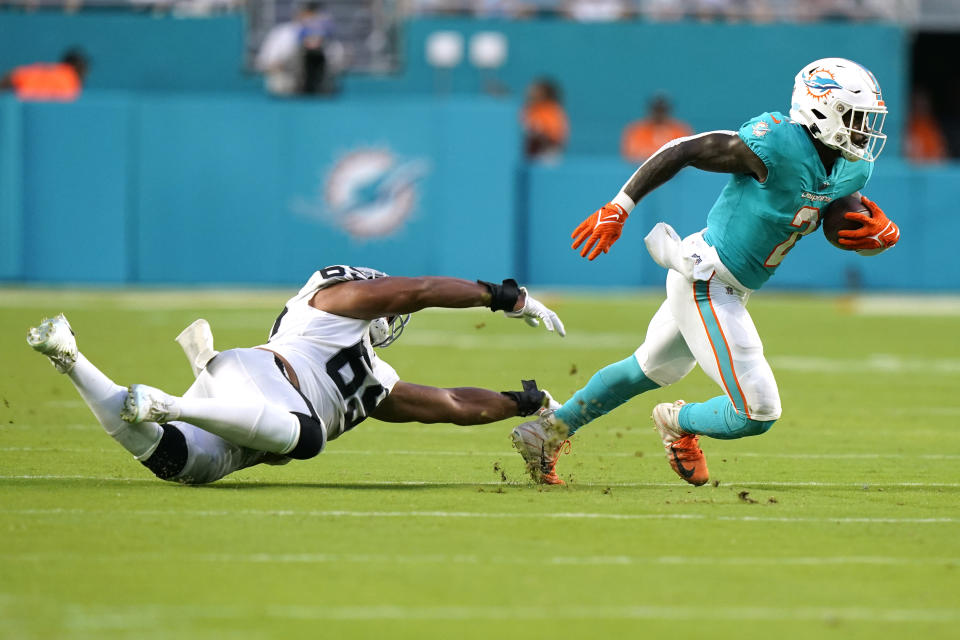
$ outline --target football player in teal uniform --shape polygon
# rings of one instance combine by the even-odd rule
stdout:
[[[561,407],[518,426],[510,435],[535,481],[547,484],[563,484],[555,470],[562,443],[585,424],[644,392],[677,382],[698,364],[721,387],[723,394],[701,403],[662,403],[653,408],[653,420],[674,471],[690,484],[703,485],[710,477],[698,436],[733,439],[765,433],[782,414],[775,376],[764,356],[762,341],[746,308],[747,298],[770,278],[793,246],[804,236],[817,229],[821,209],[838,198],[858,193],[867,183],[887,137],[881,132],[887,111],[875,76],[862,66],[846,59],[826,58],[807,65],[796,75],[790,113],[767,112],[745,123],[738,131],[714,131],[674,140],[663,147],[634,173],[615,198],[584,221],[573,233],[574,247],[591,260],[610,250],[635,204],[686,166],[733,174],[708,214],[706,229],[681,239],[670,226],[660,221],[644,240],[654,261],[667,269],[667,298],[650,322],[644,343],[630,357],[601,369]],[[845,217],[863,224],[859,229],[840,231],[840,244],[870,256],[895,245],[900,232],[875,203],[861,198],[870,215],[850,211]]]

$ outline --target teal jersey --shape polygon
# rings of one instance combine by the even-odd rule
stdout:
[[[818,228],[821,209],[834,200],[857,192],[865,186],[873,172],[873,163],[864,161],[851,162],[839,157],[828,175],[805,128],[779,112],[763,113],[740,127],[738,135],[763,162],[769,174],[763,184],[749,174],[733,174],[709,213],[704,239],[716,249],[723,263],[744,286],[756,290],[772,275],[787,253],[802,237]]]

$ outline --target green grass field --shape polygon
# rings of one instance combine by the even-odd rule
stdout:
[[[960,617],[960,346],[954,304],[942,315],[895,315],[896,305],[872,304],[869,314],[838,298],[758,293],[750,304],[780,386],[785,415],[765,436],[735,441],[703,440],[714,483],[698,489],[687,486],[670,471],[648,415],[657,401],[712,398],[719,391],[698,369],[677,386],[644,395],[580,431],[559,467],[569,486],[541,489],[528,483],[507,435],[517,420],[473,428],[438,425],[389,425],[368,420],[311,461],[249,469],[202,488],[160,482],[104,434],[70,383],[24,343],[25,330],[44,316],[65,310],[88,357],[121,384],[143,382],[181,393],[190,383],[191,373],[173,337],[196,316],[210,319],[219,348],[259,344],[291,291],[251,293],[84,292],[0,289],[0,638],[386,637],[537,638],[679,637],[704,638],[955,638]],[[531,377],[564,400],[599,367],[627,356],[640,342],[659,295],[608,297],[546,296],[570,332],[565,341],[483,310],[418,313],[403,339],[382,354],[407,381],[434,385],[517,389],[519,377]],[[923,301],[902,308],[923,312]]]

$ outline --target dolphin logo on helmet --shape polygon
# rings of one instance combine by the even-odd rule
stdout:
[[[836,80],[829,70],[818,68],[802,80],[807,87],[809,94],[815,98],[822,98],[829,94],[832,90],[844,88]]]

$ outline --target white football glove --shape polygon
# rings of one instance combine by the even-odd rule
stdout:
[[[530,295],[525,287],[521,287],[520,290],[525,296],[525,304],[519,311],[511,312],[504,311],[506,316],[512,318],[523,318],[527,324],[533,327],[538,327],[541,319],[545,327],[548,331],[552,331],[556,330],[561,337],[565,336],[565,332],[564,325],[555,312],[545,306]]]

